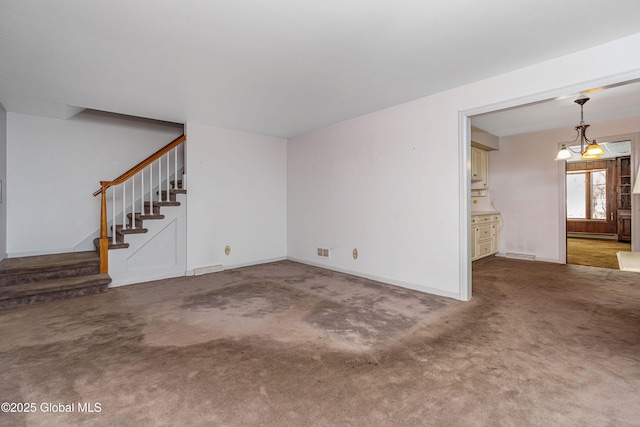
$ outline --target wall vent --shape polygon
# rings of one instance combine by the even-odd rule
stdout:
[[[322,257],[329,258],[330,256],[330,252],[328,248],[317,248],[317,256]]]

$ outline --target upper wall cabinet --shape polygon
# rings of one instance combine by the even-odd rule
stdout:
[[[475,147],[471,147],[471,190],[483,190],[488,189],[488,152],[484,150]]]
[[[499,150],[499,138],[492,134],[481,129],[471,126],[471,137],[472,145],[490,151],[495,150]]]

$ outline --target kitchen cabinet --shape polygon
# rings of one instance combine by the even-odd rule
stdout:
[[[488,152],[484,150],[475,147],[471,147],[471,190],[483,190],[488,189]]]
[[[499,252],[500,213],[491,213],[489,214],[472,215],[471,220],[471,233],[472,237],[471,241],[472,257],[472,261],[486,257],[495,254]]]

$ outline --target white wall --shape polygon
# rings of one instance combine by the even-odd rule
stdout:
[[[187,271],[216,266],[226,268],[284,259],[286,255],[286,175],[286,140],[279,138],[223,129],[189,122],[187,126],[186,166],[188,198],[187,215]],[[230,255],[225,255],[225,246],[231,246]]]
[[[466,299],[470,280],[468,236],[469,232],[469,127],[460,116],[477,114],[640,77],[640,55],[631,55],[640,43],[640,33],[627,38],[330,126],[289,140],[226,130],[190,122],[187,126],[188,135],[186,165],[188,195],[187,218],[187,270],[219,265],[227,268],[288,257],[425,291]],[[140,159],[177,136],[175,128],[119,122],[112,118],[80,115],[70,120],[59,120],[9,113],[7,133],[7,181],[11,183],[11,204],[7,205],[7,250],[10,255],[51,252],[69,249],[97,228],[99,202],[91,196],[100,179],[112,179]],[[315,251],[318,246],[331,248],[331,259],[318,258]],[[350,255],[355,247],[361,256],[355,261]],[[230,255],[223,254],[225,245],[232,247]],[[526,226],[539,226],[537,219]]]
[[[98,229],[100,200],[91,195],[98,188],[100,180],[112,180],[158,149],[182,134],[182,127],[173,125],[91,112],[85,112],[67,120],[54,119],[8,112],[7,117],[7,181],[11,183],[11,197],[7,207],[7,251],[11,257],[18,256],[92,249],[77,246]]]
[[[460,118],[460,112],[471,115],[540,100],[605,84],[640,77],[640,55],[628,55],[640,46],[640,33],[621,40],[478,82],[334,125],[290,139],[288,143],[288,252],[290,258],[385,281],[463,299],[469,298],[470,269],[469,232],[469,124]],[[329,259],[317,258],[315,248],[320,245],[331,248],[333,257]],[[350,256],[352,248],[357,248],[361,256],[355,261]],[[530,228],[539,225],[537,221],[529,223]]]
[[[1,194],[0,209],[0,259],[6,258],[7,253],[7,223],[6,225],[7,188],[6,171],[7,165],[6,148],[7,150],[6,127],[7,114],[2,105],[0,103],[0,179],[1,183],[0,190]]]
[[[554,160],[561,142],[572,141],[575,137],[575,130],[571,127],[560,128],[500,138],[500,151],[490,152],[490,196],[496,208],[502,213],[503,225],[501,232],[501,253],[511,252],[521,254],[535,255],[538,260],[564,263],[566,256],[562,242],[565,238],[563,197],[564,177],[559,171],[562,164]],[[590,123],[588,137],[603,141],[617,140],[623,134],[638,144],[638,135],[632,134],[640,132],[640,116],[600,122]]]
[[[432,240],[440,233],[455,238],[458,228],[457,209],[458,201],[457,186],[458,168],[442,168],[438,159],[450,158],[454,163],[458,156],[455,136],[446,144],[446,138],[436,137],[440,145],[424,137],[430,133],[430,122],[425,120],[424,111],[429,109],[430,100],[422,100],[342,123],[311,133],[290,139],[288,145],[288,206],[289,228],[288,252],[290,258],[424,290],[452,295],[457,294],[457,282],[446,279],[451,272],[457,272],[458,257],[446,248],[446,242]],[[317,247],[330,248],[330,259],[317,257]],[[443,119],[453,129],[457,129],[457,113]],[[360,252],[357,261],[352,258],[353,248]]]

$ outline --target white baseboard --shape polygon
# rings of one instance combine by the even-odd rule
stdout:
[[[219,264],[211,266],[203,267],[199,267],[186,271],[185,274],[187,276],[192,276],[202,274],[206,274],[215,272],[219,272],[227,270],[232,269],[247,267],[255,265],[264,264],[274,262],[282,261],[288,259],[285,257],[276,257],[274,258],[262,259],[254,261],[240,263],[234,264]],[[205,270],[208,269],[217,269],[214,271],[209,271],[201,272],[198,270]]]
[[[428,287],[426,286],[385,277],[342,268],[310,261],[293,257],[287,257],[288,260],[325,269],[368,279],[396,286],[421,292],[450,298],[458,300],[462,300],[459,294]]]
[[[109,284],[109,288],[114,288],[122,286],[144,283],[159,280],[167,279],[171,278],[182,277],[186,275],[185,273],[177,273],[166,273],[160,274],[156,276],[145,277],[142,281],[139,279],[134,278],[132,279],[128,279],[114,280]]]
[[[553,258],[537,258],[536,261],[542,262],[546,262],[560,264],[566,264],[566,262],[559,260],[561,259]]]
[[[288,258],[283,256],[284,257],[278,257],[258,260],[234,264],[227,264],[223,265],[224,270],[240,268],[263,264],[282,261],[286,260]]]

